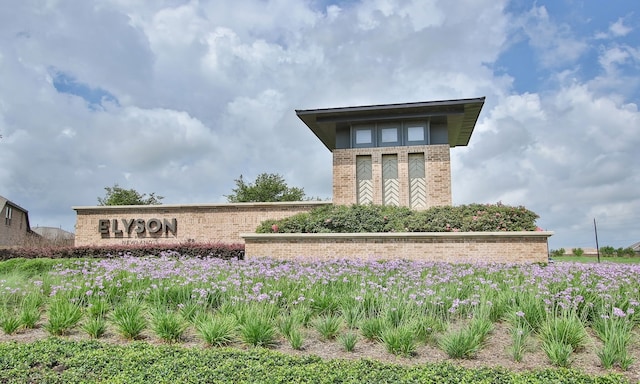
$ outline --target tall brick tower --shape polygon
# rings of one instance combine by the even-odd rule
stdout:
[[[296,114],[313,132],[333,154],[333,204],[365,204],[369,203],[389,205],[406,206],[416,210],[426,209],[433,206],[451,205],[451,183],[450,148],[468,144],[485,99],[481,98],[365,106],[307,110],[296,110]]]

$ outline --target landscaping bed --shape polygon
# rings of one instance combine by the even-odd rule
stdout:
[[[0,325],[4,333],[0,337],[0,378],[32,376],[42,382],[74,382],[74,377],[101,377],[110,382],[135,382],[143,377],[187,378],[226,377],[238,369],[238,381],[259,382],[262,374],[271,382],[331,378],[336,382],[356,382],[360,377],[410,382],[442,374],[451,375],[450,381],[521,382],[545,382],[543,378],[568,382],[587,382],[586,375],[620,374],[598,379],[602,382],[638,382],[638,308],[640,300],[640,269],[637,265],[557,263],[549,265],[486,264],[482,265],[435,263],[409,261],[319,260],[280,261],[272,259],[226,260],[163,254],[159,257],[63,260],[46,262],[24,261],[28,269],[15,260],[0,263]],[[285,360],[290,369],[270,369]],[[221,366],[205,362],[212,358],[224,360]],[[81,357],[83,349],[91,359]]]

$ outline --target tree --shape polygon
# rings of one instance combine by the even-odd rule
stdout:
[[[155,193],[150,193],[148,198],[146,194],[141,194],[133,189],[123,189],[116,184],[112,187],[105,187],[106,193],[105,197],[103,198],[98,197],[98,201],[99,205],[104,206],[127,205],[159,205],[163,203],[159,202],[165,197],[155,195]]]
[[[288,187],[283,177],[278,174],[271,174],[263,173],[258,175],[254,183],[247,184],[244,180],[242,175],[235,180],[236,186],[232,191],[232,195],[224,195],[230,203],[246,202],[270,202],[293,201],[301,201],[305,199],[305,194],[303,188],[292,187]]]

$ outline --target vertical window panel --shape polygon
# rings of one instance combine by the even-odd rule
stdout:
[[[414,153],[408,155],[409,179],[409,193],[410,207],[413,209],[427,209],[427,195],[425,171],[425,158],[424,153]]]
[[[356,156],[356,170],[357,204],[366,204],[373,203],[373,189],[372,166],[372,156]]]
[[[390,154],[388,155],[382,155],[382,170],[383,188],[382,192],[384,205],[391,205],[400,206],[400,190],[398,176],[398,158],[397,154]]]

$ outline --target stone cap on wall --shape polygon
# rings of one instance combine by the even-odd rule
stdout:
[[[227,208],[249,208],[272,207],[320,206],[332,204],[332,201],[297,201],[295,202],[259,202],[237,203],[216,203],[194,204],[171,204],[149,205],[129,205],[107,206],[72,206],[71,208],[77,212],[84,211],[112,211],[138,209],[141,210],[177,210],[187,208],[195,209],[200,208],[204,209]]]
[[[256,240],[277,239],[288,240],[312,238],[319,239],[334,239],[338,240],[355,239],[391,239],[395,238],[412,239],[457,238],[480,238],[484,239],[493,238],[525,237],[540,238],[547,238],[553,235],[554,231],[499,231],[497,232],[388,232],[366,233],[271,233],[267,234],[261,233],[241,233],[239,236],[245,239]]]

